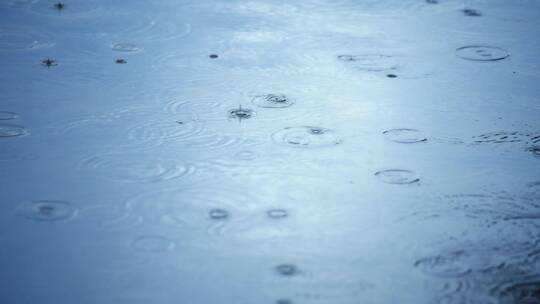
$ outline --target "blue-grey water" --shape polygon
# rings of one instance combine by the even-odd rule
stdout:
[[[361,303],[540,304],[540,0],[152,0],[65,0],[0,0],[0,303],[5,304],[138,304],[212,304],[356,304]]]

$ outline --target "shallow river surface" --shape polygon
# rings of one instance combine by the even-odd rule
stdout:
[[[207,304],[311,304],[406,303],[475,304],[540,303],[540,1],[536,0],[242,0],[121,0],[65,0],[0,0],[0,283],[0,303]]]

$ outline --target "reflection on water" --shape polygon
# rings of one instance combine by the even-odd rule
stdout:
[[[273,303],[278,304],[429,303],[540,304],[540,71],[540,2],[533,0],[386,0],[228,1],[206,0],[106,1],[0,0],[0,193],[3,209],[0,215],[0,303]]]

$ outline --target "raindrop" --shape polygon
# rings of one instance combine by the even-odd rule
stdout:
[[[10,120],[18,118],[19,115],[16,113],[8,111],[0,111],[0,120]]]
[[[255,112],[253,110],[249,109],[244,109],[240,106],[239,108],[229,110],[229,117],[239,119],[239,120],[246,119],[253,117],[255,114]]]
[[[118,43],[111,46],[111,47],[113,51],[122,52],[135,52],[139,50],[139,49],[137,46],[137,45],[130,43]]]
[[[212,219],[217,220],[221,220],[226,219],[229,217],[229,213],[227,210],[221,209],[213,209],[209,211],[209,217]]]
[[[402,128],[397,129],[392,129],[384,131],[383,134],[390,140],[399,143],[415,143],[424,142],[428,139],[423,135],[421,131],[414,129]]]
[[[74,217],[78,213],[78,209],[74,207],[72,203],[64,201],[44,200],[37,201],[33,201],[23,202],[18,208],[18,214],[28,219],[39,221],[56,221],[65,220]]]
[[[273,138],[276,143],[283,144],[291,147],[306,148],[317,148],[338,145],[341,141],[335,137],[332,130],[319,127],[303,126],[301,127],[288,127],[273,134]]]
[[[175,246],[173,241],[161,236],[142,236],[135,239],[132,243],[132,247],[136,250],[146,252],[162,252],[172,250]]]
[[[61,2],[58,2],[54,4],[53,7],[58,10],[60,11],[64,9],[65,9],[66,6],[67,5]]]
[[[400,169],[391,169],[389,170],[384,170],[376,172],[375,174],[382,182],[390,184],[411,184],[419,182],[420,180],[412,171]]]
[[[502,60],[510,56],[509,52],[504,49],[498,47],[475,45],[470,46],[459,47],[456,51],[457,56],[463,59],[474,61],[495,61]]]
[[[469,16],[475,17],[482,16],[482,13],[480,11],[473,9],[463,9],[462,11],[464,15]]]
[[[461,277],[466,275],[471,272],[471,268],[463,263],[461,259],[465,256],[464,252],[458,251],[443,255],[431,256],[417,260],[414,265],[425,273],[429,275],[440,277]]]
[[[23,126],[12,124],[0,124],[0,138],[14,137],[21,136],[28,134],[28,132]]]
[[[279,219],[287,217],[288,215],[287,211],[283,209],[271,209],[267,211],[267,216],[270,218],[275,219]]]
[[[267,108],[284,108],[289,107],[294,104],[294,100],[284,94],[268,94],[264,95],[260,95],[256,96],[255,95],[251,102],[260,107]]]
[[[295,265],[289,264],[282,264],[275,267],[276,271],[279,275],[286,276],[293,276],[299,274],[299,271]]]
[[[47,58],[48,59],[43,59],[41,62],[42,65],[48,67],[56,66],[58,65],[57,61],[53,59]]]

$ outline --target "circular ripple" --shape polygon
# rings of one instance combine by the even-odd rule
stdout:
[[[528,149],[530,153],[531,152],[534,155],[540,157],[540,146],[536,147],[537,146],[533,147],[532,147]]]
[[[40,34],[29,29],[21,28],[0,28],[0,50],[8,51],[27,50],[46,48],[54,46],[54,43],[50,42],[46,36]]]
[[[332,130],[319,127],[303,126],[301,127],[288,127],[273,134],[273,140],[277,143],[293,147],[304,148],[317,148],[338,145],[341,141],[335,137]]]
[[[116,182],[137,183],[148,183],[165,181],[181,177],[192,172],[193,168],[175,159],[165,159],[150,155],[109,154],[107,155],[95,156],[83,159],[79,165],[81,169],[91,169],[96,171],[103,177]]]
[[[293,276],[299,274],[299,270],[298,269],[295,265],[291,264],[282,264],[277,266],[276,265],[275,269],[278,274],[282,276]]]
[[[479,10],[473,9],[463,9],[462,11],[465,16],[477,17],[482,16],[482,14]]]
[[[18,118],[19,115],[16,113],[8,111],[0,111],[0,120],[10,120]]]
[[[205,231],[211,234],[222,234],[231,229],[248,229],[253,220],[253,209],[257,208],[257,199],[251,196],[248,190],[244,189],[240,186],[220,188],[210,185],[199,186],[176,189],[161,189],[157,191],[146,192],[135,196],[127,201],[126,207],[131,214],[141,216],[146,223],[155,224],[163,224],[184,229],[199,231]],[[196,241],[205,242],[202,238]]]
[[[187,119],[182,120],[172,121],[153,121],[138,123],[128,130],[127,138],[130,142],[143,144],[147,147],[155,147],[174,142],[190,140],[188,139],[202,135],[202,130],[200,124],[193,120]]]
[[[65,220],[74,217],[78,213],[78,209],[74,207],[72,203],[64,201],[46,200],[41,200],[39,201],[32,201],[24,202],[19,206],[18,210],[18,214],[28,219],[39,221],[56,221]]]
[[[475,45],[471,46],[466,46],[458,48],[456,51],[457,56],[463,59],[474,61],[495,61],[502,60],[510,56],[509,52],[506,50],[498,47]]]
[[[139,225],[142,221],[141,217],[136,216],[130,213],[124,206],[120,206],[108,204],[96,205],[82,209],[81,212],[86,223],[94,229],[100,229],[108,231],[119,230],[130,230]]]
[[[540,279],[536,278],[531,279],[533,280],[519,282],[507,283],[503,288],[499,287],[498,289],[503,289],[499,291],[497,293],[498,298],[502,300],[501,303],[511,303],[534,304],[539,303],[540,297]]]
[[[388,55],[378,54],[366,54],[364,55],[341,55],[337,56],[338,60],[352,64],[354,68],[365,71],[373,72],[377,72],[397,69],[399,65],[397,61],[394,57]]]
[[[227,210],[221,209],[213,209],[209,211],[209,217],[214,220],[221,220],[226,219],[229,217],[229,213]]]
[[[133,241],[131,245],[134,249],[138,251],[149,252],[162,252],[172,250],[175,246],[173,241],[161,236],[141,236]]]
[[[284,94],[268,94],[262,95],[254,96],[251,102],[260,107],[267,108],[284,108],[292,106],[294,103],[293,99]]]
[[[252,151],[240,151],[234,155],[235,158],[240,160],[247,161],[256,159],[258,156],[258,154]]]
[[[425,273],[429,275],[440,277],[449,277],[453,278],[458,277],[463,277],[471,272],[471,268],[463,263],[463,257],[466,255],[462,252],[452,252],[445,255],[440,255],[423,258],[416,261],[414,265]]]
[[[121,52],[135,52],[139,50],[139,48],[136,44],[130,43],[119,43],[111,45],[111,49],[114,51]]]
[[[28,132],[23,126],[12,124],[0,124],[0,138],[14,137],[21,136],[28,134]]]
[[[414,129],[401,128],[399,129],[392,129],[384,131],[383,134],[390,140],[399,143],[413,143],[424,142],[428,139],[423,135],[421,131]]]
[[[253,110],[249,109],[243,109],[241,106],[240,108],[234,109],[229,110],[229,116],[230,118],[241,119],[248,119],[254,116],[255,116],[255,112]]]
[[[409,170],[397,169],[392,169],[388,170],[384,170],[376,172],[375,174],[382,182],[390,184],[411,184],[419,182],[420,180],[413,172]]]

